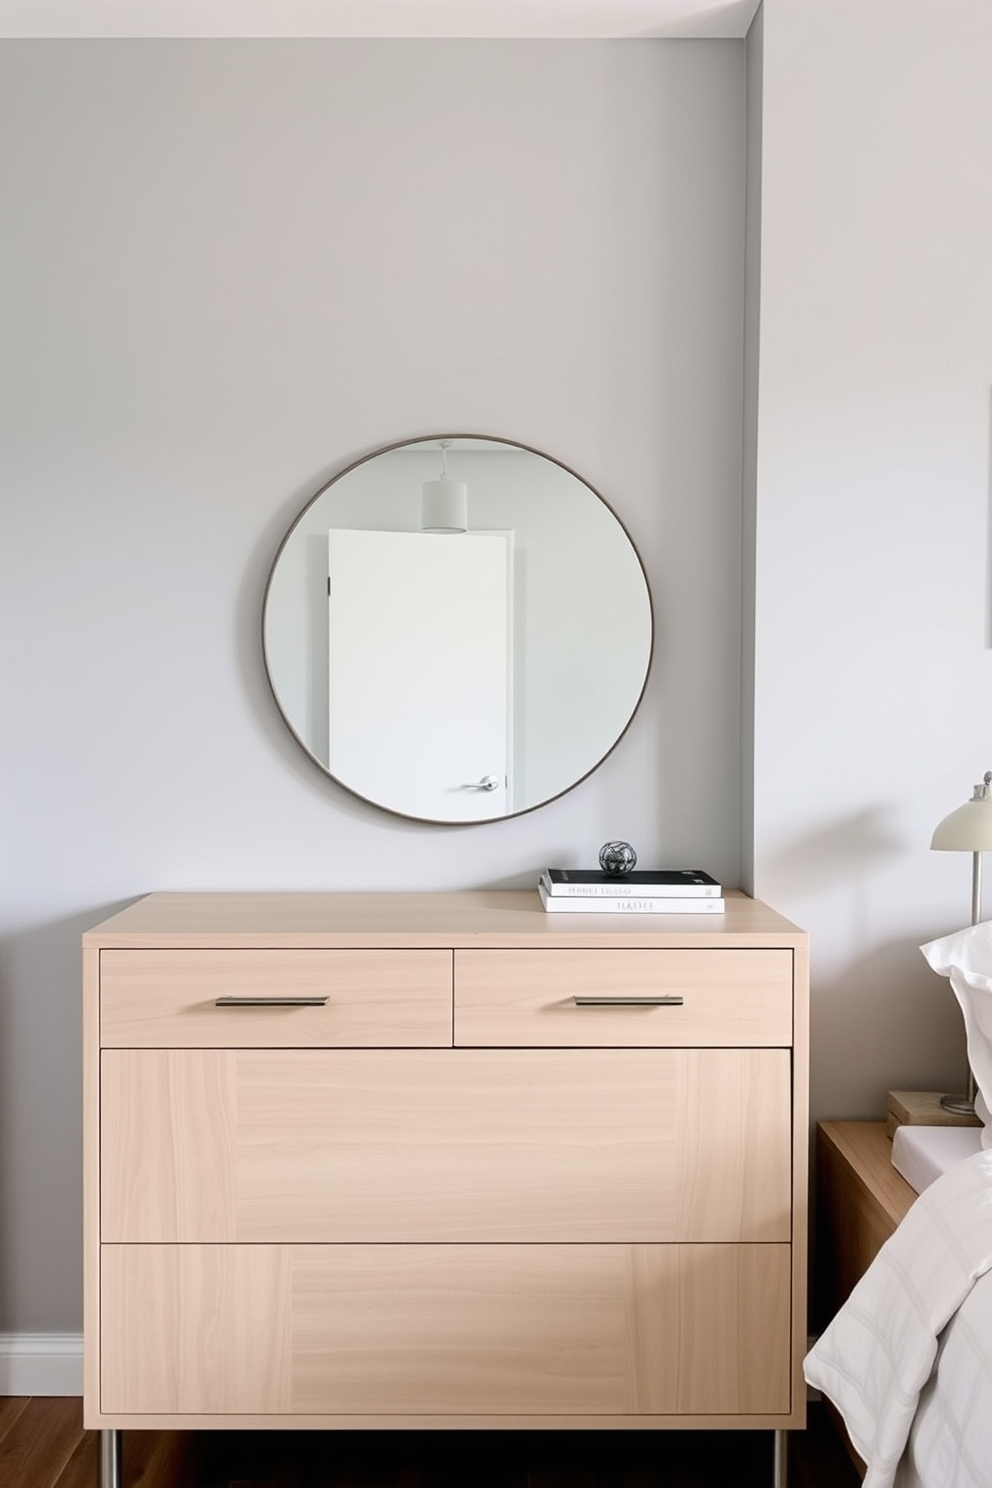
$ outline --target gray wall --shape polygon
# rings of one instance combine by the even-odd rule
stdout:
[[[992,7],[984,0],[764,0],[760,373],[758,385],[753,890],[809,929],[813,953],[811,1109],[818,1115],[881,1115],[887,1089],[961,1089],[966,1072],[962,1022],[947,981],[932,974],[918,951],[923,942],[969,923],[971,855],[929,851],[933,829],[992,767],[992,650],[989,643],[990,388],[992,384]]]
[[[125,900],[157,888],[531,885],[546,862],[589,862],[605,837],[630,837],[647,863],[698,863],[734,884],[739,863],[739,579],[745,71],[743,42],[158,42],[5,43],[0,48],[0,199],[3,203],[0,603],[3,607],[3,958],[0,967],[0,1330],[69,1330],[80,1324],[79,931]],[[264,579],[282,531],[306,497],[337,469],[379,444],[452,427],[508,437],[543,449],[582,473],[615,506],[640,550],[654,591],[658,640],[646,702],[622,745],[594,777],[549,808],[497,826],[446,830],[396,821],[339,792],[307,763],[278,720],[262,675],[258,629]]]

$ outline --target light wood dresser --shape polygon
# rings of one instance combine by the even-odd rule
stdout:
[[[113,1482],[121,1427],[530,1428],[801,1427],[805,1418],[807,1103],[807,936],[761,903],[731,894],[725,916],[546,915],[535,892],[151,894],[85,934],[85,1425],[104,1431],[106,1481]]]

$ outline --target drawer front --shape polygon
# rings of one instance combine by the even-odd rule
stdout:
[[[105,1050],[101,1058],[102,1237],[104,1241],[342,1242],[463,1241],[785,1241],[791,1234],[791,1059],[788,1050],[472,1050],[437,1051],[197,1050]]]
[[[788,1246],[499,1245],[309,1246],[142,1246],[103,1246],[101,1404],[105,1413],[286,1415],[290,1414],[561,1415],[788,1413],[790,1406],[790,1259]]]
[[[791,1045],[793,1038],[793,952],[789,949],[549,950],[456,950],[454,1042],[460,1046],[781,1046]]]
[[[452,957],[450,950],[265,950],[103,950],[100,965],[101,1040],[103,1047],[419,1047],[451,1045]],[[269,999],[272,1005],[240,1005],[244,999]],[[322,1005],[297,1005],[304,999],[327,999]]]

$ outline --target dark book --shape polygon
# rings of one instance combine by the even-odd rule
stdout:
[[[622,876],[609,875],[601,870],[546,868],[542,873],[540,881],[549,895],[567,897],[598,897],[719,898],[724,893],[719,882],[701,870],[634,870]]]

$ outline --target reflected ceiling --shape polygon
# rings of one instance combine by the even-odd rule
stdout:
[[[250,5],[240,0],[89,0],[0,0],[0,37],[72,38],[377,37],[605,39],[696,38],[743,38],[757,10],[759,0],[256,0]]]

